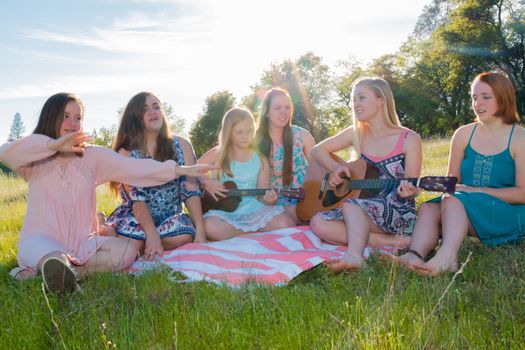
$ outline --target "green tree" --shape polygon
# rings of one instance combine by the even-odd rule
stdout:
[[[21,138],[26,129],[23,123],[20,113],[16,113],[14,116],[10,129],[10,133],[9,133],[7,141],[9,142],[17,140]]]
[[[235,104],[236,100],[232,93],[228,91],[220,91],[206,98],[204,107],[203,108],[203,113],[199,115],[197,119],[193,124],[189,132],[191,142],[198,157],[199,157],[208,150],[217,145],[218,141],[218,134],[220,130],[222,119],[226,111],[232,108]]]
[[[251,87],[252,94],[244,98],[243,103],[257,114],[263,95],[268,89],[278,86],[283,88],[290,93],[294,108],[293,123],[309,130],[317,140],[328,137],[329,126],[332,122],[330,112],[334,99],[335,94],[332,76],[328,66],[322,63],[322,58],[311,52],[307,52],[295,60],[286,60],[279,64],[272,64],[269,69],[265,70],[261,77],[260,82]]]

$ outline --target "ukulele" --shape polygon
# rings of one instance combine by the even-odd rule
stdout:
[[[390,179],[379,179],[379,172],[377,168],[361,159],[346,163],[340,158],[334,155],[331,155],[333,159],[342,164],[346,164],[350,170],[351,178],[345,178],[342,184],[334,188],[328,185],[328,181],[330,173],[318,163],[314,162],[310,165],[305,176],[302,187],[305,193],[305,198],[296,205],[296,212],[299,219],[306,222],[310,220],[312,216],[318,212],[322,212],[339,207],[342,201],[347,198],[369,198],[381,196],[385,189],[391,189],[398,186],[401,180],[405,180],[420,188],[430,191],[450,193],[454,192],[457,181],[457,177],[433,176],[428,176],[420,178]]]
[[[220,197],[218,201],[215,200],[209,192],[205,191],[201,201],[202,203],[203,213],[204,213],[210,210],[220,210],[228,212],[232,212],[236,210],[240,203],[243,196],[263,196],[269,189],[238,189],[234,181],[227,181],[222,184],[229,190],[226,194],[226,198]],[[301,188],[297,188],[293,189],[274,189],[277,194],[289,198],[301,200],[304,198],[304,190]]]

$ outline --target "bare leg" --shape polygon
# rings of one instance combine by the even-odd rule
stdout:
[[[381,232],[381,230],[374,224],[373,224],[368,216],[360,206],[350,203],[343,203],[341,208],[344,217],[347,235],[348,246],[347,251],[341,259],[329,260],[325,263],[331,270],[337,273],[346,270],[358,270],[366,266],[363,256],[363,253],[368,241],[370,235],[370,231]]]
[[[287,213],[283,213],[275,216],[262,228],[257,231],[264,232],[271,231],[273,230],[290,227],[295,225],[295,219],[291,218]]]
[[[137,247],[141,242],[133,239],[117,237],[119,238],[112,238],[103,243],[99,250],[83,265],[77,269],[82,277],[96,272],[105,271],[120,271],[125,269],[131,265],[134,262],[138,255],[138,251]]]
[[[107,226],[105,224],[107,218],[106,218],[105,214],[101,212],[97,212],[97,234],[103,236],[113,237],[117,237],[117,233],[113,227]]]
[[[318,213],[311,218],[310,224],[310,228],[314,234],[323,240],[330,243],[341,245],[347,245],[347,234],[345,224],[345,222],[340,220],[328,220]]]
[[[430,251],[438,244],[440,234],[441,222],[441,214],[440,203],[424,203],[420,207],[411,240],[410,249],[420,254],[423,258],[427,256]],[[406,266],[411,269],[424,264],[424,260],[423,260],[413,253],[407,251],[407,253],[399,257],[392,255],[385,255],[385,257],[391,260],[395,263]]]
[[[434,257],[422,266],[416,266],[418,272],[428,275],[435,276],[445,272],[454,272],[458,270],[457,258],[459,251],[466,236],[469,231],[470,223],[462,202],[458,199],[452,196],[444,199],[441,204],[442,226],[443,234],[442,243],[440,248]]]
[[[205,230],[207,238],[212,241],[217,241],[227,239],[242,234],[246,233],[238,229],[217,217],[211,216],[204,219]]]
[[[170,250],[175,249],[183,245],[193,242],[193,238],[192,235],[188,234],[182,234],[177,236],[164,238],[161,240],[163,248],[166,250]]]
[[[304,223],[297,217],[296,210],[296,206],[294,205],[288,205],[286,206],[285,207],[285,212],[292,220],[293,218],[294,224],[290,226],[300,225],[304,225],[306,223]]]

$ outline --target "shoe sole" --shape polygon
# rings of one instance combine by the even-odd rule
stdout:
[[[71,293],[75,290],[76,284],[76,277],[74,273],[65,263],[60,260],[56,258],[50,258],[44,262],[42,268],[42,272],[44,283],[48,291],[52,293],[63,294],[67,294]]]

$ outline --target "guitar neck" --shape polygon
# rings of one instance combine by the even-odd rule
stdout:
[[[400,184],[401,179],[360,179],[358,180],[351,180],[348,184],[349,189],[355,190],[356,189],[371,189],[369,190],[395,187]],[[402,179],[410,182],[414,185],[418,185],[418,178],[406,178]]]
[[[257,196],[263,196],[266,192],[267,191],[272,189],[230,189],[227,194],[228,197]],[[276,191],[278,195],[280,191],[277,188],[275,191]]]

